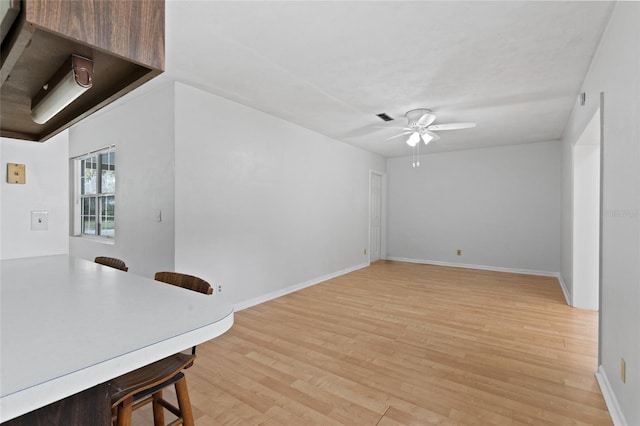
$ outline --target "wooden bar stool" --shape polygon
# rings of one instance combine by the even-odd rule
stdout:
[[[114,268],[124,271],[128,271],[128,267],[126,266],[124,261],[116,258],[103,256],[98,256],[93,260],[97,263]]]
[[[123,375],[110,381],[112,412],[112,421],[115,426],[130,426],[133,411],[149,403],[153,403],[154,426],[165,426],[164,408],[179,417],[168,425],[173,426],[178,425],[191,426],[195,425],[185,377],[181,370],[192,366],[196,355],[179,353]],[[178,407],[163,398],[162,390],[172,384],[175,388],[178,403]]]

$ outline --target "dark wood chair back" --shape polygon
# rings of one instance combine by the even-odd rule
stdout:
[[[111,267],[117,269],[124,271],[128,271],[128,267],[126,266],[125,262],[119,259],[111,257],[102,256],[98,256],[93,260],[97,263]]]
[[[208,282],[200,278],[191,275],[174,272],[157,272],[155,275],[155,280],[181,287],[205,294],[210,295],[213,293],[213,288]]]

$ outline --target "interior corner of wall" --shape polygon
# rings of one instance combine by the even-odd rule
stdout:
[[[570,306],[573,306],[572,301],[572,294],[567,284],[563,278],[562,273],[557,273],[557,278],[561,287],[561,289],[565,298],[566,303]]]

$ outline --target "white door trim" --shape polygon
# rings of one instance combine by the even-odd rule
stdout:
[[[386,259],[386,173],[378,170],[370,169],[369,172],[369,209],[368,232],[368,249],[367,253],[369,262],[372,262],[372,249],[371,251],[372,243],[371,237],[372,231],[372,201],[371,197],[372,187],[372,177],[375,175],[380,177],[380,230],[379,253],[379,259]]]

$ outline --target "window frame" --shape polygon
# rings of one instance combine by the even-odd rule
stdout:
[[[117,192],[117,161],[115,145],[111,145],[73,158],[73,182],[74,192],[73,225],[73,235],[84,238],[95,239],[105,242],[111,242],[115,241],[116,235],[116,213],[115,215]],[[82,163],[91,158],[95,158],[95,193],[83,194],[83,177]],[[104,164],[113,165],[113,168],[108,167],[108,170],[113,170],[114,185],[113,186],[113,192],[104,192],[102,180],[103,163],[101,161],[101,156],[105,154],[113,156],[113,163],[109,162]],[[84,220],[87,216],[92,217],[95,224],[94,233],[85,233],[83,226]],[[92,200],[94,204],[94,209],[93,214],[88,215],[84,214],[82,207],[85,200]],[[109,217],[112,224],[113,233],[111,235],[103,233],[103,227],[105,222],[105,216]],[[109,197],[113,197],[113,209],[112,214],[105,215],[107,208],[103,209],[103,205]]]

